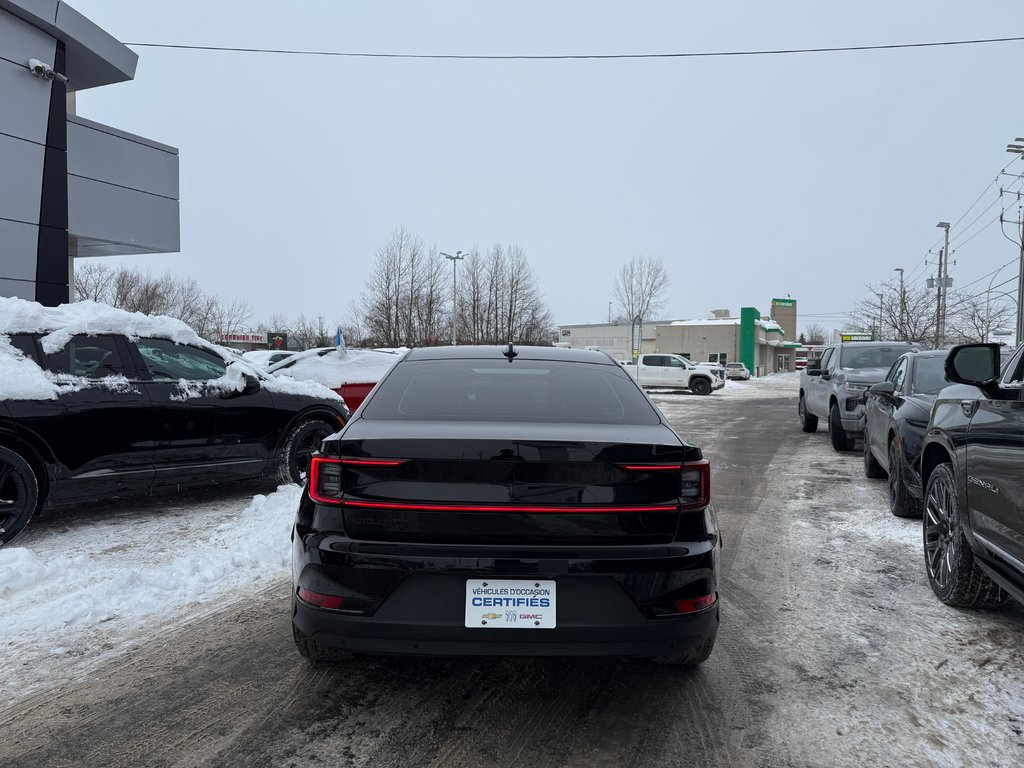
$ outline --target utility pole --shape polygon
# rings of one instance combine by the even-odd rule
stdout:
[[[904,268],[896,268],[893,270],[899,272],[900,276],[900,301],[899,322],[900,326],[899,333],[901,340],[906,340],[905,317],[906,304],[905,300],[904,281]]]
[[[1024,222],[1020,222],[1019,228],[1020,242],[1020,252],[1018,272],[1017,302],[1016,333],[1015,341],[1019,346],[1024,340]],[[1006,152],[1024,156],[1024,137],[1016,137],[1013,143],[1007,145]],[[1002,219],[1000,221],[1002,227]]]
[[[441,252],[441,255],[452,261],[453,267],[453,305],[451,327],[451,345],[456,345],[456,327],[457,305],[457,278],[456,274],[457,262],[465,258],[465,254],[460,250],[454,255]]]
[[[947,282],[946,275],[948,269],[949,249],[949,232],[950,224],[946,222],[939,222],[936,226],[944,229],[944,246],[940,254],[939,263],[939,270],[935,342],[935,349],[940,348],[944,340],[945,308]]]
[[[883,332],[883,315],[884,311],[883,304],[884,299],[882,293],[875,292],[879,299],[879,311],[878,332],[876,340],[882,340]]]

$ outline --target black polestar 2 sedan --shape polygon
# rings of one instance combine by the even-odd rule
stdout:
[[[605,352],[554,348],[509,346],[414,348],[381,380],[357,414],[314,455],[293,531],[293,632],[299,652],[313,661],[341,660],[354,653],[449,655],[601,655],[649,657],[671,664],[698,664],[710,656],[719,623],[717,574],[720,540],[710,493],[710,467],[699,448],[681,439],[636,382]]]

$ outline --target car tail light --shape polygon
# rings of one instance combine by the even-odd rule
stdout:
[[[682,469],[683,465],[678,463],[649,463],[647,464],[617,464],[620,468],[627,471],[636,472],[676,471]]]
[[[710,462],[705,459],[698,461],[685,463],[682,467],[681,472],[680,496],[682,508],[686,509],[703,507],[709,505],[711,496],[710,483]]]
[[[698,612],[714,605],[717,600],[717,594],[711,594],[699,597],[683,599],[673,601],[677,612],[682,614]]]
[[[389,469],[398,467],[406,463],[408,459],[338,459],[314,455],[311,459],[310,472],[309,495],[315,502],[323,504],[340,504],[342,492],[342,473],[344,469]]]
[[[341,596],[324,594],[315,592],[308,590],[303,587],[299,587],[297,591],[297,595],[299,599],[308,604],[316,607],[333,610],[340,609],[344,602],[345,598]]]
[[[342,464],[340,460],[313,455],[310,462],[309,483],[308,494],[313,501],[323,504],[340,504]]]

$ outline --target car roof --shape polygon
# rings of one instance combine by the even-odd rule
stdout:
[[[508,345],[499,346],[491,345],[468,345],[466,346],[442,346],[413,348],[406,357],[405,361],[422,360],[469,359],[506,360],[505,353],[508,349]],[[512,345],[517,356],[513,359],[578,362],[611,365],[618,365],[607,353],[599,351],[553,347]]]

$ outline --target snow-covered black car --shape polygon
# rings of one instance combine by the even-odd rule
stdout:
[[[500,346],[415,348],[385,376],[342,432],[325,440],[320,454],[315,454],[293,532],[293,628],[298,651],[311,660],[332,660],[354,652],[441,655],[609,655],[652,657],[674,664],[698,664],[710,655],[718,628],[717,572],[719,537],[710,495],[710,469],[699,448],[682,440],[634,380],[607,355],[593,350]]]
[[[1007,592],[1024,603],[1024,390],[1024,345],[1020,346],[1011,360],[1001,369],[998,344],[973,344],[954,347],[945,362],[946,379],[957,384],[941,390],[933,405],[922,451],[921,468],[925,485],[923,542],[927,573],[932,590],[943,603],[966,607],[992,607],[1004,601]]]
[[[36,513],[50,506],[130,494],[170,492],[183,488],[268,476],[287,482],[303,481],[310,457],[322,439],[341,428],[350,415],[341,397],[318,384],[280,379],[258,371],[227,350],[204,342],[187,325],[167,317],[151,317],[85,301],[52,309],[14,298],[0,298],[0,545],[14,539]]]

